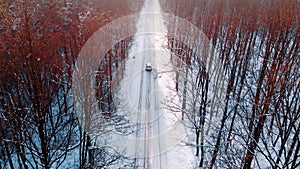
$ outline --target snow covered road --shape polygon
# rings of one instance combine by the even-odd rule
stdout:
[[[161,116],[160,107],[159,89],[157,79],[158,64],[157,60],[159,52],[156,51],[161,50],[163,40],[165,32],[163,32],[162,18],[159,14],[159,6],[158,1],[146,1],[144,7],[141,12],[140,18],[137,24],[137,33],[134,46],[132,48],[131,53],[133,65],[127,68],[135,75],[130,81],[128,95],[128,99],[131,105],[134,109],[136,113],[137,130],[135,134],[135,147],[134,151],[135,163],[135,168],[167,168],[166,146],[164,136],[161,129],[165,128],[163,116]],[[153,67],[153,71],[145,71],[145,67],[146,63],[152,63]]]
[[[160,6],[158,0],[146,0],[137,23],[137,32],[134,38],[133,45],[129,52],[129,57],[126,63],[125,75],[120,85],[120,88],[115,95],[121,104],[117,108],[119,113],[129,118],[130,121],[136,124],[136,130],[133,134],[122,138],[116,137],[117,146],[125,146],[127,155],[134,160],[134,168],[151,168],[155,169],[178,168],[190,168],[191,164],[195,162],[190,148],[183,143],[186,135],[186,132],[180,122],[174,114],[166,112],[163,108],[162,102],[167,92],[168,85],[172,84],[172,75],[172,66],[170,63],[170,52],[166,49],[167,43],[167,30],[164,24],[163,18],[160,12]],[[152,63],[152,71],[146,71],[145,68],[146,63]]]

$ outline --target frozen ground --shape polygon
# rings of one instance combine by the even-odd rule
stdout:
[[[162,169],[166,168],[179,169],[195,168],[195,159],[191,148],[187,146],[187,133],[180,120],[180,115],[177,115],[164,109],[162,103],[165,99],[165,96],[170,94],[169,86],[175,86],[174,79],[175,73],[172,72],[172,67],[169,62],[170,58],[170,53],[165,47],[167,44],[167,30],[164,25],[163,19],[160,13],[160,8],[158,0],[146,0],[145,5],[142,10],[137,25],[137,31],[132,48],[129,53],[129,57],[126,64],[125,76],[121,82],[120,88],[114,97],[121,103],[118,107],[118,113],[127,116],[131,122],[137,124],[137,130],[132,134],[128,136],[115,135],[113,136],[116,147],[124,148],[128,156],[135,160],[135,164],[136,168],[149,168]],[[145,63],[152,63],[153,71],[145,71]]]

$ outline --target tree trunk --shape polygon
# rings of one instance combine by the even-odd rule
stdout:
[[[198,129],[196,129],[196,152],[195,156],[199,156],[199,142],[200,130]]]
[[[93,150],[91,146],[92,146],[90,137],[88,135],[87,137],[87,141],[86,148],[88,151],[88,161],[89,165],[88,166],[92,168],[93,168],[94,164],[94,157]]]
[[[186,66],[185,73],[183,88],[183,94],[182,109],[182,120],[184,120],[184,115],[186,112],[186,103],[187,97],[186,99],[187,89],[187,84],[188,78],[187,80],[188,76],[188,66]]]
[[[254,155],[254,153],[258,145],[258,140],[259,142],[261,132],[262,132],[266,117],[267,116],[263,115],[259,118],[259,120],[258,124],[254,131],[253,135],[253,139],[250,143],[248,147],[248,149],[244,160],[244,164],[243,169],[251,169],[251,165]]]

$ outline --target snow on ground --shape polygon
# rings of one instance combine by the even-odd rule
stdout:
[[[188,139],[188,135],[186,130],[180,120],[181,116],[164,109],[162,102],[165,101],[168,95],[176,95],[176,93],[171,93],[170,87],[175,86],[174,78],[175,76],[170,60],[170,52],[163,47],[167,45],[167,30],[163,23],[163,18],[160,12],[160,8],[158,0],[146,0],[145,5],[141,11],[140,18],[137,24],[137,33],[134,40],[133,45],[129,53],[129,57],[126,63],[125,75],[120,84],[120,88],[115,94],[115,98],[121,103],[118,107],[118,113],[127,116],[130,121],[137,124],[138,131],[128,136],[113,135],[115,147],[125,147],[126,155],[136,160],[135,164],[141,168],[164,168],[181,169],[195,168],[195,159],[192,149],[187,145]],[[151,62],[153,66],[153,71],[149,72],[144,70],[145,66],[147,62]],[[172,102],[179,102],[178,98],[173,98]]]

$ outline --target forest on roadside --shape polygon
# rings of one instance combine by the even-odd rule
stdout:
[[[120,152],[109,150],[105,146],[97,147],[80,124],[74,110],[71,92],[72,70],[77,57],[82,47],[92,34],[104,25],[120,17],[139,12],[143,1],[136,0],[124,1],[120,4],[118,0],[106,0],[96,1],[82,0],[78,1],[38,0],[29,1],[13,0],[0,0],[0,7],[0,124],[0,168],[20,169],[39,168],[89,168],[95,166],[100,167],[121,164],[127,165],[126,161]]]
[[[181,104],[168,103],[167,107],[175,112],[182,114],[182,118],[187,120],[186,126],[193,131],[195,154],[198,158],[198,166],[212,168],[300,168],[300,162],[300,103],[300,17],[300,2],[293,0],[283,0],[265,1],[255,0],[251,1],[243,0],[214,0],[210,1],[202,0],[191,0],[187,1],[177,0],[161,0],[162,13],[177,16],[193,24],[202,31],[208,40],[207,44],[197,43],[197,37],[179,35],[176,28],[187,26],[176,23],[176,27],[168,26],[169,32],[175,32],[173,35],[169,34],[169,47],[172,52],[173,61],[177,71],[176,78],[177,86],[172,88],[181,97]],[[194,51],[207,50],[205,54]]]

